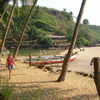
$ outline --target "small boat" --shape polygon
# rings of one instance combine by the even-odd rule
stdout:
[[[51,56],[40,56],[36,59],[55,59],[60,58],[64,58],[64,56],[53,55]]]
[[[42,56],[44,57],[39,57],[35,59],[32,59],[31,62],[32,65],[38,65],[49,64],[62,63],[63,63],[64,59],[64,56]],[[75,60],[76,59],[76,55],[78,54],[73,54],[70,58],[70,62]],[[26,63],[29,63],[29,60],[27,60]]]
[[[63,63],[64,59],[65,58],[58,58],[56,59],[50,59],[37,61],[32,62],[33,65],[40,64],[38,65],[43,64],[50,64],[59,63]],[[76,59],[76,55],[74,55],[70,57],[70,62],[75,60]]]
[[[41,56],[35,57],[31,59],[32,63],[34,61],[40,61],[43,60],[41,61],[46,60],[55,59],[59,59],[64,58],[64,56],[54,55],[50,56]],[[27,59],[24,59],[24,62],[29,62],[29,58],[25,58]]]

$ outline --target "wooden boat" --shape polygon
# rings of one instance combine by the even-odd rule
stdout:
[[[64,58],[64,56],[53,55],[51,56],[41,56],[36,59],[43,59],[41,60],[46,59],[53,59]]]
[[[37,61],[49,60],[56,59],[60,59],[65,57],[63,56],[53,55],[51,56],[42,56],[36,57],[31,59],[32,62]],[[29,58],[26,58],[25,60],[24,58],[24,62],[29,62]]]
[[[53,59],[55,58],[51,59],[44,59],[36,60],[32,61],[32,65],[38,65],[49,64],[62,63],[63,63],[64,59],[64,57],[62,58],[57,58]],[[75,54],[70,57],[70,62],[75,60],[76,59],[76,55],[78,54]]]

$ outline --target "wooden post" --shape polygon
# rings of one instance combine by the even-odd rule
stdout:
[[[99,57],[95,57],[93,58],[94,66],[94,79],[96,87],[98,92],[99,98],[100,100],[100,58]]]
[[[0,52],[0,61],[1,63],[2,54]]]
[[[31,67],[31,61],[32,59],[31,54],[29,54],[29,67]]]
[[[41,49],[40,51],[40,57],[41,55]]]

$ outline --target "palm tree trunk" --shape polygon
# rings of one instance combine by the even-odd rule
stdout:
[[[65,56],[64,61],[62,66],[62,70],[60,75],[57,81],[58,82],[64,81],[65,80],[65,76],[68,68],[70,57],[75,46],[76,41],[79,29],[80,23],[83,13],[86,2],[86,0],[83,0],[80,10],[77,20],[75,27],[73,36],[71,44],[68,52]]]
[[[32,12],[33,11],[36,4],[38,0],[35,0],[31,9],[27,18],[22,32],[21,37],[18,44],[14,54],[14,59],[18,53],[20,46],[22,42],[22,40],[26,30],[27,24],[31,16]]]
[[[3,10],[0,18],[0,22],[1,22],[6,11],[8,7],[9,1],[10,0],[7,0],[5,6]]]
[[[4,34],[4,35],[1,46],[0,51],[1,55],[2,53],[4,48],[5,42],[9,29],[11,22],[14,11],[16,4],[17,0],[14,0],[13,7],[12,7],[10,15],[8,21],[6,28],[6,30]]]

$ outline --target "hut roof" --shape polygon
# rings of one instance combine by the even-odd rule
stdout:
[[[49,37],[54,38],[59,38],[57,39],[62,38],[67,38],[65,36],[61,36],[55,35],[48,35]]]

